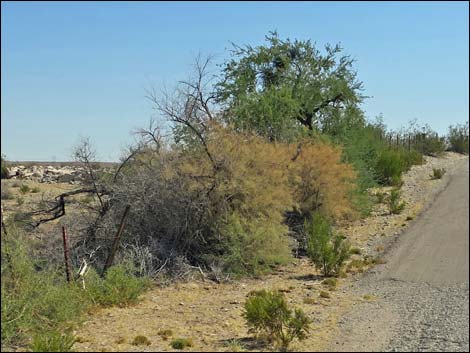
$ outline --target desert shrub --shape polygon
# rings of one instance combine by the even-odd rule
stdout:
[[[349,188],[354,187],[354,173],[351,166],[341,162],[341,150],[324,143],[304,142],[298,154],[298,144],[272,143],[260,137],[249,134],[236,133],[226,128],[215,126],[206,132],[206,145],[181,145],[155,152],[151,151],[143,153],[126,168],[119,181],[113,187],[115,208],[108,214],[100,230],[115,229],[111,226],[120,217],[126,204],[132,205],[123,240],[124,245],[137,243],[142,247],[148,248],[152,256],[152,265],[155,269],[165,264],[165,271],[171,275],[177,275],[178,268],[187,264],[209,268],[214,264],[220,264],[228,273],[241,274],[258,274],[289,260],[291,249],[288,236],[289,228],[284,224],[286,212],[290,211],[300,215],[299,225],[303,225],[303,215],[318,209],[337,217],[345,217],[352,212],[348,197]],[[104,237],[113,237],[113,232],[109,231]]]
[[[431,179],[435,180],[436,179],[441,179],[445,173],[447,171],[443,168],[433,168],[433,173],[430,175]]]
[[[276,266],[287,263],[292,257],[287,236],[287,226],[280,224],[269,224],[257,220],[249,222],[235,215],[231,215],[222,232],[228,237],[227,246],[227,254],[222,258],[225,265],[225,270],[236,275],[253,274],[258,275],[267,272]]]
[[[22,194],[26,194],[27,193],[31,191],[29,190],[31,190],[29,186],[25,184],[24,184],[19,188],[21,189],[19,189]]]
[[[136,346],[145,345],[150,345],[151,343],[149,339],[145,336],[141,335],[139,335],[135,337],[131,343],[131,344]]]
[[[317,211],[321,211],[329,216],[339,219],[339,218],[350,217],[354,215],[350,198],[350,194],[355,188],[356,174],[351,165],[342,162],[342,150],[327,143],[319,142],[315,143],[305,140],[300,143],[300,151],[297,155],[298,145],[290,145],[291,152],[290,156],[297,156],[294,161],[289,165],[290,173],[290,181],[293,186],[294,198],[295,203],[300,211],[307,218]]]
[[[67,351],[73,343],[72,337],[69,333],[82,318],[82,314],[94,304],[115,305],[135,302],[136,297],[141,290],[141,278],[138,285],[136,279],[120,267],[110,267],[106,280],[92,277],[97,272],[91,271],[86,278],[86,291],[77,283],[66,283],[63,268],[49,265],[35,255],[31,248],[31,241],[13,224],[8,225],[9,234],[8,241],[2,236],[1,289],[1,329],[2,347],[16,346],[23,347],[29,344],[29,339],[33,337],[31,348],[35,351]]]
[[[296,338],[300,340],[305,339],[309,329],[310,321],[301,309],[296,309],[293,311],[289,308],[283,294],[275,291],[270,291],[262,290],[253,293],[245,302],[243,315],[246,320],[251,332],[266,334],[267,338],[276,343],[281,345],[282,349],[287,349],[288,345]]]
[[[1,166],[0,175],[1,179],[5,179],[9,177],[9,171],[6,165],[5,157],[2,154],[0,157]]]
[[[17,345],[23,346],[27,344],[29,337],[36,337],[33,341],[34,349],[66,349],[70,342],[69,336],[65,333],[80,319],[82,311],[89,307],[89,303],[79,287],[73,285],[69,285],[64,281],[63,269],[49,268],[38,271],[36,262],[32,259],[24,237],[13,227],[9,227],[9,238],[8,245],[2,236],[2,255],[1,326],[2,345],[6,346]]]
[[[39,193],[40,191],[39,187],[34,187],[31,189],[31,193]]]
[[[391,193],[388,202],[389,209],[391,214],[398,214],[402,212],[406,205],[404,202],[400,202],[401,192],[397,189],[395,189],[391,191]]]
[[[392,148],[388,149],[384,149],[380,154],[376,166],[377,179],[380,184],[389,185],[397,185],[400,183],[402,174],[410,169],[412,165],[422,164],[423,160],[421,154],[414,150],[409,151],[403,148],[399,148],[395,149]]]
[[[339,281],[335,278],[328,278],[322,281],[322,285],[328,287],[329,290],[335,290],[337,286],[338,282]]]
[[[425,155],[431,155],[433,156],[440,155],[444,152],[446,148],[445,137],[441,137],[435,132],[431,131],[426,134],[426,137],[422,144],[422,146],[420,152]]]
[[[32,352],[71,352],[75,340],[72,334],[68,333],[64,333],[57,331],[49,331],[45,332],[42,332],[34,336],[32,341],[31,348]]]
[[[94,270],[92,270],[87,274],[86,281],[86,290],[94,303],[103,306],[127,306],[136,303],[139,297],[142,293],[150,284],[147,278],[140,278],[133,275],[133,270],[131,266],[121,265],[117,265],[108,269],[104,279],[100,278]]]
[[[184,349],[187,347],[191,347],[193,346],[193,342],[191,338],[177,338],[173,340],[172,341],[170,344],[172,348],[180,350]]]
[[[311,220],[305,223],[304,231],[306,232],[308,241],[308,256],[317,268],[321,271],[324,276],[338,275],[343,264],[350,256],[350,244],[340,235],[335,233],[326,217],[318,213],[313,216]]]
[[[384,129],[381,125],[369,124],[365,126],[347,130],[345,134],[336,138],[336,142],[344,146],[344,154],[343,158],[348,162],[352,164],[357,171],[358,175],[357,183],[361,190],[365,190],[376,185],[378,181],[378,176],[376,170],[377,161],[381,152],[385,147],[385,143],[381,140],[380,136],[385,133]]]
[[[449,126],[447,139],[449,144],[449,150],[460,153],[464,153],[469,154],[469,126],[468,121],[464,124],[458,124]]]
[[[360,248],[356,247],[352,247],[350,250],[350,254],[353,255],[361,255],[362,251]]]

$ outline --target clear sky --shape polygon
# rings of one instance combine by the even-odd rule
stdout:
[[[358,78],[364,82],[365,94],[371,97],[362,105],[368,117],[373,118],[382,112],[387,127],[398,128],[416,117],[421,123],[428,123],[440,133],[445,133],[449,124],[469,121],[469,6],[467,2],[377,2],[115,2],[1,2],[1,152],[11,160],[70,161],[71,148],[81,136],[89,136],[96,144],[100,161],[117,160],[124,146],[132,140],[129,131],[147,124],[152,114],[152,105],[145,98],[145,89],[150,87],[171,86],[178,80],[186,78],[194,58],[199,53],[216,55],[216,61],[227,59],[231,41],[240,44],[260,45],[268,31],[276,29],[282,38],[310,39],[318,45],[341,42],[345,52],[355,58]]]

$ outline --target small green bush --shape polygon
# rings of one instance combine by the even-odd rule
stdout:
[[[439,179],[441,179],[446,172],[447,171],[443,168],[433,168],[433,174],[431,175],[430,176],[432,180]]]
[[[414,165],[418,165],[423,163],[423,159],[422,154],[414,150],[409,151],[401,147],[395,149],[391,148],[382,150],[375,166],[375,170],[378,182],[383,185],[399,185],[401,182],[401,178],[402,174],[410,169]]]
[[[309,329],[310,321],[301,309],[292,310],[288,308],[287,303],[283,294],[276,291],[270,291],[262,290],[255,292],[246,300],[243,313],[251,332],[258,333],[264,333],[273,342],[280,344],[282,349],[287,349],[288,345],[296,338],[300,340],[305,339]]]
[[[133,275],[133,270],[131,266],[123,265],[117,265],[108,269],[104,279],[100,278],[96,272],[97,271],[92,270],[87,274],[86,281],[86,289],[95,304],[98,304],[102,306],[127,306],[136,303],[140,294],[151,284],[147,278],[140,278]]]
[[[28,344],[33,351],[68,351],[73,343],[72,337],[68,333],[80,321],[82,314],[94,304],[102,304],[108,305],[134,302],[144,286],[146,279],[138,279],[128,272],[123,270],[121,266],[111,267],[105,280],[100,279],[93,270],[89,272],[90,277],[86,276],[86,292],[79,284],[66,282],[62,266],[56,267],[35,259],[32,255],[31,243],[13,222],[9,227],[9,239],[2,237],[1,250],[1,271],[2,275],[1,288],[1,331],[2,347],[20,347],[25,350]]]
[[[2,258],[1,271],[2,275],[1,288],[1,330],[2,346],[27,346],[29,338],[34,337],[32,342],[34,351],[53,351],[52,349],[66,350],[71,339],[66,333],[80,318],[82,313],[89,307],[89,303],[81,288],[75,285],[68,285],[64,278],[63,269],[51,267],[46,269],[38,270],[36,261],[31,257],[28,240],[11,224],[9,231],[8,244],[2,236]]]
[[[147,346],[151,344],[150,340],[145,336],[141,335],[139,335],[135,337],[131,343],[131,344],[136,346],[147,345]]]
[[[181,350],[186,348],[187,347],[191,347],[193,346],[193,342],[191,338],[175,338],[170,344],[172,348]]]
[[[31,191],[29,190],[31,190],[29,186],[25,184],[23,184],[20,188],[20,192],[23,194],[25,194],[29,192]]]
[[[58,331],[46,331],[35,335],[32,342],[31,347],[32,352],[73,352],[72,348],[75,340],[72,334],[66,333],[62,333]]]
[[[311,260],[318,269],[320,269],[324,276],[338,275],[343,264],[351,255],[349,243],[339,234],[335,234],[327,218],[322,215],[317,213],[313,217],[310,222],[305,222],[304,229],[307,235],[307,253]]]
[[[288,263],[292,256],[287,235],[288,229],[285,225],[279,224],[268,224],[267,222],[254,219],[245,219],[237,215],[233,215],[228,218],[227,222],[222,228],[222,233],[227,235],[227,240],[225,244],[226,250],[226,254],[223,258],[224,266],[226,271],[237,276],[250,275],[258,275],[266,273],[270,271],[277,266]]]
[[[404,209],[406,205],[404,202],[400,202],[400,200],[401,194],[399,190],[395,189],[391,191],[391,192],[388,205],[389,206],[390,214],[400,214]]]
[[[361,255],[362,251],[361,249],[357,247],[354,247],[350,249],[350,254],[353,255]]]

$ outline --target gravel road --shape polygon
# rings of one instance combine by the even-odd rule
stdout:
[[[428,209],[423,212],[405,232],[397,236],[386,255],[386,264],[377,266],[353,285],[352,293],[367,299],[354,305],[352,309],[339,323],[338,333],[327,350],[336,351],[469,351],[469,166],[467,157],[446,177],[447,185],[437,196]]]

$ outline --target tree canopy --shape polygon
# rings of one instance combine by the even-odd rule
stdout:
[[[352,69],[353,60],[347,55],[341,56],[342,48],[338,45],[326,45],[324,54],[309,41],[281,39],[275,31],[266,36],[266,44],[254,47],[248,45],[243,47],[233,44],[232,58],[223,65],[222,79],[216,86],[217,99],[224,109],[223,119],[239,130],[250,130],[274,140],[295,138],[305,128],[312,131],[335,134],[339,122],[355,123],[364,121],[363,113],[357,106],[365,97],[361,95],[362,83],[356,79],[356,72]]]

